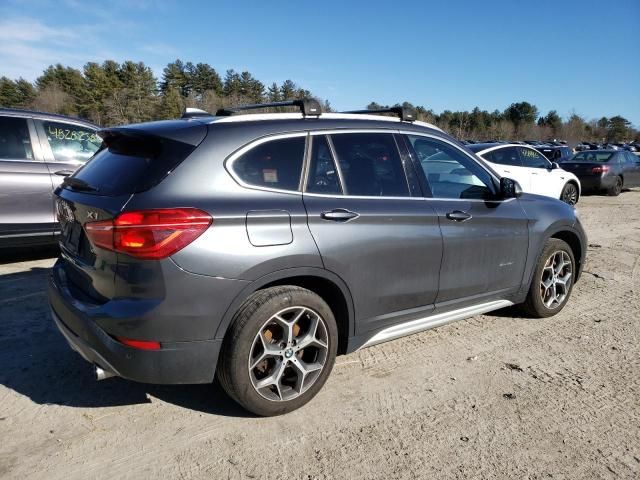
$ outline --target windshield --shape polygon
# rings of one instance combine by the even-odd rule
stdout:
[[[588,152],[582,152],[578,153],[572,157],[569,161],[576,162],[587,162],[594,163],[592,162],[604,163],[609,161],[614,154],[613,152],[595,152],[592,151]]]

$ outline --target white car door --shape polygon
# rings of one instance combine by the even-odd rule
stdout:
[[[525,192],[531,192],[531,176],[527,169],[522,167],[521,160],[516,147],[510,146],[505,146],[481,154],[479,155],[491,164],[491,165],[501,176],[510,178],[517,181]]]
[[[520,154],[523,167],[529,174],[531,181],[531,192],[536,194],[543,195],[555,198],[559,198],[565,181],[561,178],[562,170],[558,169],[552,169],[551,163],[543,155],[533,148],[523,146],[518,148]]]

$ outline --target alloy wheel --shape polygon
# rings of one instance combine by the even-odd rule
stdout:
[[[563,191],[562,200],[566,203],[570,205],[575,205],[578,200],[578,192],[576,187],[572,184],[567,184]]]
[[[309,389],[320,376],[328,357],[328,333],[324,319],[316,312],[305,306],[294,306],[280,311],[266,321],[255,336],[250,352],[248,366],[251,382],[257,393],[267,400],[276,401],[289,401],[301,395]]]
[[[545,263],[540,283],[540,291],[541,299],[546,308],[551,309],[555,309],[561,306],[566,299],[571,286],[573,271],[573,267],[571,259],[568,253],[562,250],[559,250],[552,254]]]

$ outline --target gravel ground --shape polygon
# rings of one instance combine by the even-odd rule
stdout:
[[[309,405],[289,415],[268,419],[250,417],[215,386],[149,386],[117,379],[95,382],[89,365],[69,349],[49,318],[44,285],[52,260],[49,252],[30,253],[18,262],[5,256],[0,270],[0,478],[82,478],[200,478],[223,479],[266,478],[306,479],[343,478],[477,478],[560,479],[639,478],[640,466],[640,190],[625,192],[620,197],[588,196],[578,206],[590,240],[586,270],[567,307],[557,317],[541,320],[524,319],[511,308],[339,357],[333,373],[323,390]]]

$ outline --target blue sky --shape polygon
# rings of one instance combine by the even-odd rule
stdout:
[[[124,0],[93,2],[77,0],[0,0],[0,75],[33,80],[52,62],[79,67],[88,61],[102,61],[106,59],[144,61],[160,77],[165,64],[178,58],[188,61],[210,63],[222,76],[226,69],[248,70],[265,83],[290,79],[330,102],[338,109],[361,108],[373,100],[386,104],[406,100],[439,112],[445,109],[503,109],[513,102],[525,100],[535,104],[543,114],[555,108],[564,118],[574,111],[588,118],[621,114],[640,127],[640,0],[563,0],[409,1],[236,1],[183,1]]]

